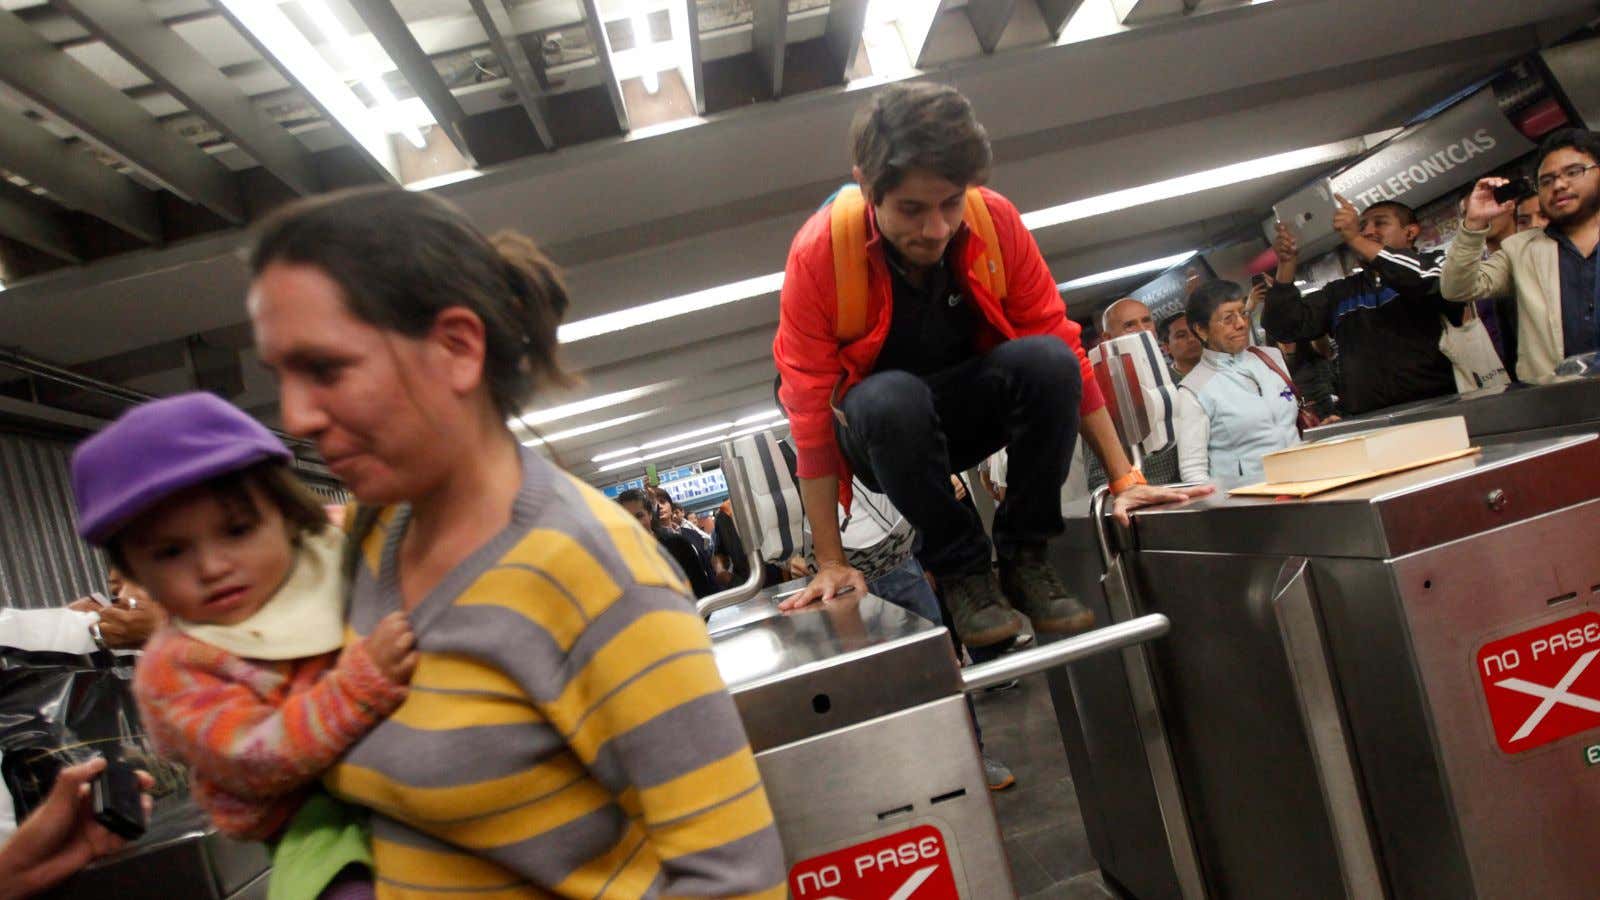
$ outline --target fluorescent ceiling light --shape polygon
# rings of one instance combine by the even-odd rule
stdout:
[[[418,128],[403,118],[396,99],[388,87],[379,68],[369,64],[346,29],[323,0],[299,0],[301,5],[328,43],[335,47],[350,69],[355,72],[372,97],[382,118],[386,120],[390,129],[402,134],[418,149],[425,148],[426,142]]]
[[[639,445],[639,449],[648,450],[677,443],[692,438],[714,433],[723,432],[735,426],[733,422],[723,422],[712,426],[704,427],[673,435],[669,437],[652,440]]]
[[[714,425],[676,434],[637,445],[596,455],[590,460],[597,463],[676,443],[708,434],[725,432],[735,426],[733,422],[723,422]]]
[[[763,412],[741,418],[734,422],[734,426],[740,426],[762,421],[766,421],[772,419],[785,415],[782,409],[774,408]]]
[[[557,331],[560,343],[570,343],[776,292],[781,289],[784,273],[780,271],[671,298],[589,318],[562,325]]]
[[[659,447],[677,443],[708,434],[717,433],[759,422],[765,422],[783,415],[781,411],[775,408],[764,412],[744,417],[732,422],[724,422],[645,442],[635,446],[605,452],[592,457],[591,462],[600,463],[636,454]]]
[[[542,438],[523,442],[524,446],[532,447],[553,443],[619,426],[662,412],[662,407],[572,428],[547,435]]]
[[[266,0],[218,0],[228,11],[320,106],[331,117],[373,158],[398,179],[398,166],[387,130],[377,115],[360,100],[305,36],[285,15],[277,3]]]
[[[657,451],[650,452],[634,457],[609,463],[598,468],[596,473],[603,473],[644,463],[651,460],[674,455],[678,453],[769,430],[788,428],[787,421],[770,424],[762,424]]]
[[[1196,251],[1192,250],[1162,258],[1133,264],[1070,280],[1057,285],[1059,291],[1063,292],[1101,284],[1151,272],[1163,271],[1196,255]]]
[[[1138,206],[1189,195],[1340,160],[1362,152],[1367,145],[1361,137],[1259,158],[1078,200],[1024,214],[1022,218],[1024,225],[1031,231],[1063,224]]]
[[[650,395],[677,384],[678,380],[674,379],[640,387],[611,393],[579,401],[529,412],[517,417],[526,426],[533,427],[577,415],[625,403],[638,398]],[[516,423],[514,418],[508,425]]]

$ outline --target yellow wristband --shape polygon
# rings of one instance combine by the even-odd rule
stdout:
[[[1111,483],[1109,487],[1110,494],[1114,496],[1119,495],[1137,485],[1143,485],[1148,483],[1139,468],[1133,468],[1125,475]]]

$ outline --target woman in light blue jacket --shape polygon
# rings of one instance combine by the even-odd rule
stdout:
[[[1177,404],[1176,421],[1180,471],[1184,481],[1214,481],[1224,488],[1262,481],[1262,455],[1297,443],[1298,404],[1292,385],[1273,368],[1286,372],[1281,354],[1275,349],[1250,346],[1250,324],[1245,311],[1246,291],[1235,282],[1212,280],[1198,287],[1187,302],[1187,319],[1206,347],[1198,365],[1181,382]]]

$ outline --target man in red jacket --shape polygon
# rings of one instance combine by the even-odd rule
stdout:
[[[941,585],[960,639],[969,647],[999,644],[1016,636],[1022,624],[1013,605],[1043,634],[1080,632],[1094,621],[1045,560],[1045,541],[1063,530],[1059,499],[1079,428],[1108,471],[1119,519],[1136,506],[1175,501],[1209,492],[1209,488],[1151,488],[1124,455],[1072,323],[1037,246],[1011,202],[981,186],[992,160],[987,136],[966,99],[951,87],[904,83],[883,88],[859,114],[852,129],[853,177],[865,201],[859,222],[833,209],[855,195],[842,192],[802,227],[789,252],[774,353],[797,454],[797,470],[820,570],[806,589],[783,604],[791,609],[829,598],[847,586],[864,593],[863,577],[845,562],[835,511],[853,472],[870,487],[882,491],[920,532],[923,562]],[[949,474],[969,468],[1003,447],[1009,451],[1009,489],[993,520],[1000,579],[992,573],[990,542],[976,513],[956,500]],[[865,249],[865,310],[854,308],[851,258]]]

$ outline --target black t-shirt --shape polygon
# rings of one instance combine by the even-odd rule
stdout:
[[[978,313],[958,280],[952,276],[948,257],[938,266],[929,271],[923,287],[919,288],[908,279],[905,264],[894,249],[885,242],[885,251],[893,285],[892,316],[889,330],[873,371],[901,370],[919,376],[927,376],[951,368],[975,355],[975,341],[979,325]]]

